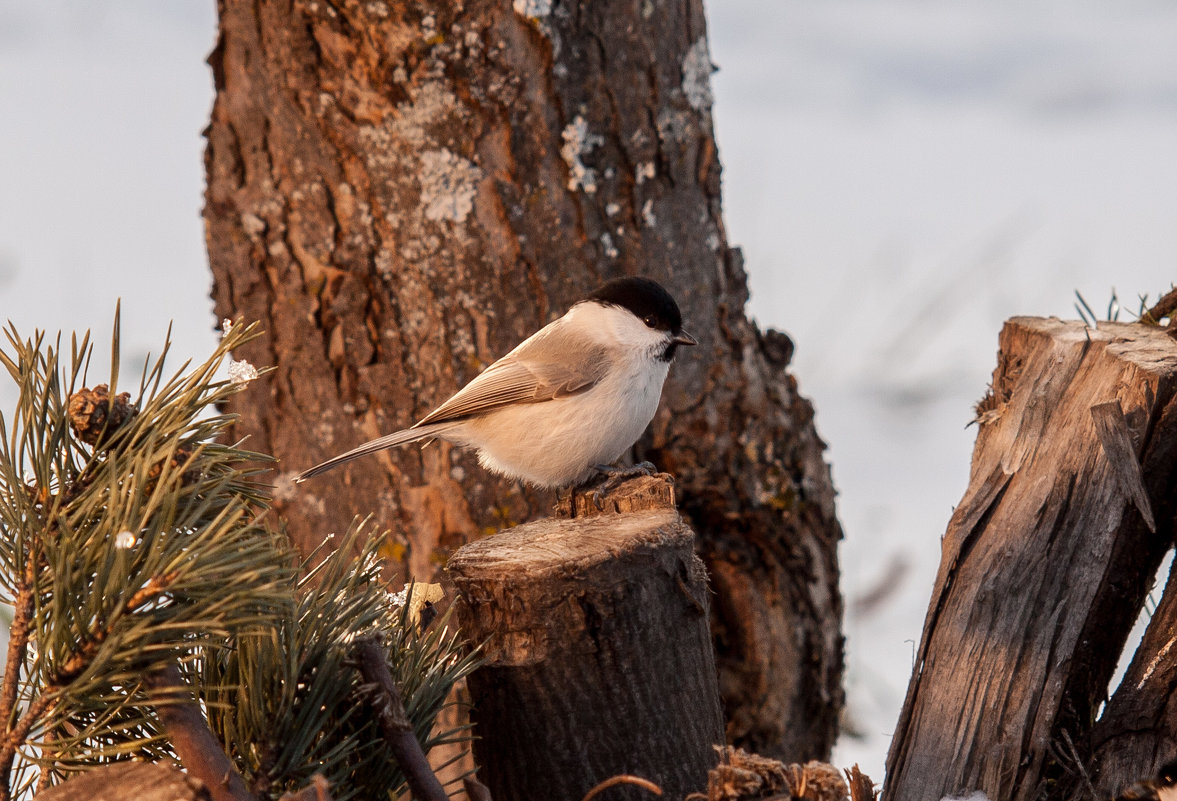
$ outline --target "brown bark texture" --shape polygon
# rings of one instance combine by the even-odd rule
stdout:
[[[250,792],[221,743],[212,732],[201,708],[181,674],[178,666],[173,665],[146,677],[146,684],[159,695],[156,712],[167,736],[168,741],[189,775],[205,787],[213,801],[256,801],[256,797]]]
[[[1092,798],[1093,781],[1112,788],[1124,783],[1122,771],[1156,758],[1160,741],[1152,740],[1152,751],[1128,757],[1119,747],[1137,748],[1134,734],[1117,744],[1137,724],[1116,711],[1134,696],[1130,687],[1172,638],[1170,632],[1139,651],[1130,677],[1098,718],[1109,680],[1162,557],[1172,543],[1177,480],[1177,342],[1156,326],[1105,323],[1094,329],[1053,319],[1014,318],[1004,326],[991,393],[978,407],[979,427],[968,490],[953,514],[942,543],[942,557],[910,685],[888,759],[885,796],[896,801],[915,801],[980,790],[993,799]],[[1116,770],[1093,776],[1093,749],[1107,751],[1099,759]],[[1162,715],[1136,697],[1135,714]]]
[[[1088,781],[1070,781],[1065,795],[1060,793],[1055,796],[1083,801],[1091,797],[1091,786],[1095,789],[1098,798],[1109,797],[1135,781],[1155,776],[1161,766],[1177,757],[1177,648],[1177,574],[1171,569],[1162,597],[1148,623],[1145,634],[1123,678],[1090,732]]]
[[[124,761],[91,769],[60,784],[37,793],[34,801],[118,801],[212,801],[208,788],[172,764]]]
[[[487,662],[468,679],[476,732],[473,756],[493,798],[579,801],[597,784],[624,773],[654,782],[668,801],[704,790],[724,733],[708,618],[708,589],[703,565],[693,551],[693,533],[671,505],[655,503],[642,510],[565,519],[540,519],[460,548],[447,567],[459,591],[459,622],[466,636],[482,644]],[[631,784],[610,788],[607,798],[645,800],[650,792]],[[639,480],[657,485],[658,476]]]
[[[448,797],[415,736],[412,725],[407,716],[400,691],[388,668],[388,654],[376,638],[365,638],[353,644],[353,658],[367,688],[368,705],[376,717],[389,753],[399,766],[405,778],[409,795],[417,801],[448,801]]]
[[[407,576],[428,579],[455,548],[487,533],[546,514],[554,498],[496,478],[444,443],[380,453],[295,488],[294,473],[369,438],[409,425],[601,281],[623,274],[645,274],[666,284],[682,306],[687,329],[702,342],[673,365],[660,412],[636,452],[674,474],[716,593],[714,628],[730,740],[751,749],[796,760],[825,756],[834,738],[841,701],[842,647],[833,489],[809,405],[786,370],[793,345],[783,333],[758,331],[743,312],[748,290],[740,253],[727,246],[720,208],[720,168],[713,136],[705,21],[700,0],[572,3],[541,0],[442,2],[219,0],[220,37],[211,59],[217,91],[208,135],[205,219],[218,316],[263,320],[268,336],[237,356],[277,369],[234,400],[242,437],[282,459],[275,489],[294,538],[306,550],[359,515],[374,513],[403,545]]]

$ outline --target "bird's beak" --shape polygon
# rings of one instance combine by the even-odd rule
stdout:
[[[672,343],[680,345],[693,346],[697,345],[698,341],[691,335],[684,331],[680,331],[672,340]]]

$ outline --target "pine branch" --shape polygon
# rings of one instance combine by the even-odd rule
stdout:
[[[37,551],[33,550],[28,553],[26,567],[20,583],[14,605],[14,615],[9,631],[9,641],[3,685],[0,689],[0,719],[6,722],[5,736],[0,744],[0,801],[9,801],[11,792],[9,779],[17,750],[22,743],[31,723],[21,732],[22,721],[18,721],[16,727],[8,728],[9,722],[13,721],[18,691],[20,673],[24,667],[33,615],[36,564],[38,560]]]
[[[30,552],[27,566],[23,575],[15,601],[13,618],[9,628],[9,639],[5,673],[0,694],[0,720],[10,721],[15,704],[20,670],[24,664],[33,610],[33,583],[36,558],[35,552]]]
[[[19,386],[17,406],[8,424],[0,414],[0,588],[12,601],[15,619],[0,697],[0,801],[50,780],[49,776],[129,755],[162,755],[163,749],[152,696],[134,691],[143,675],[189,659],[198,647],[209,653],[227,647],[240,633],[266,627],[292,603],[288,585],[294,570],[273,534],[259,521],[268,501],[257,464],[267,458],[216,441],[233,421],[229,415],[207,413],[243,386],[217,377],[232,350],[257,334],[256,326],[231,326],[209,360],[166,377],[163,356],[145,365],[137,400],[117,391],[119,334],[116,317],[109,385],[82,388],[91,348],[88,335],[65,351],[40,333],[23,340],[10,325],[6,333],[11,352],[0,352],[0,362]],[[39,781],[28,768],[34,763],[43,769]]]
[[[384,588],[379,539],[358,525],[299,568],[290,544],[263,524],[269,489],[259,478],[265,457],[219,442],[233,418],[208,412],[241,388],[217,375],[235,347],[254,335],[255,327],[232,326],[209,360],[166,377],[161,356],[145,365],[136,399],[118,391],[118,332],[116,323],[110,384],[84,388],[90,338],[74,339],[66,353],[39,333],[25,341],[9,326],[10,354],[0,349],[0,362],[19,385],[18,407],[8,420],[0,413],[0,597],[15,609],[6,668],[0,690],[0,801],[6,801],[103,762],[131,757],[158,759],[175,753],[223,801],[262,798],[298,790],[348,801],[396,795],[406,779],[382,742],[380,725],[357,708],[358,673],[347,668],[353,644],[361,636],[376,636],[391,647],[382,672],[403,695],[395,726],[422,754],[435,744],[459,742],[470,736],[463,727],[435,733],[432,726],[452,686],[475,667],[477,659],[442,618],[427,631]],[[184,674],[201,690],[198,700],[190,696]]]
[[[374,710],[386,744],[404,773],[412,796],[419,801],[448,801],[448,797],[434,773],[413,733],[413,728],[407,717],[401,695],[390,673],[385,652],[374,638],[368,637],[357,641],[352,648],[356,666],[369,690],[368,699]]]
[[[64,663],[52,677],[49,686],[56,687],[63,687],[83,673],[91,664],[103,644],[115,628],[122,615],[134,614],[148,604],[159,600],[178,576],[178,570],[165,575],[149,579],[145,586],[128,598],[121,612],[103,625],[92,629],[80,638],[78,648]]]
[[[233,765],[220,743],[211,732],[205,719],[176,666],[172,665],[147,675],[146,682],[157,694],[157,713],[165,728],[169,739],[187,772],[201,781],[209,791],[213,801],[258,801],[246,788],[244,781]]]
[[[359,674],[351,668],[353,645],[358,639],[374,636],[389,644],[388,668],[402,694],[407,720],[424,751],[441,742],[461,742],[470,736],[464,728],[435,732],[432,727],[453,685],[477,666],[477,659],[442,619],[424,634],[408,611],[413,604],[385,591],[380,554],[383,540],[355,523],[340,540],[328,542],[303,564],[304,575],[292,589],[298,607],[271,629],[242,638],[237,649],[201,662],[201,683],[212,729],[223,742],[250,745],[230,751],[253,793],[271,796],[302,787],[318,772],[327,779],[338,801],[396,797],[404,791],[405,775],[384,746],[380,728],[373,717],[362,714]],[[235,689],[244,685],[251,689],[247,695]]]
[[[333,801],[328,782],[321,774],[314,774],[307,786],[298,791],[285,793],[278,801]]]
[[[17,749],[25,742],[34,726],[41,721],[44,715],[53,709],[58,700],[46,694],[38,696],[7,734],[2,745],[3,758],[0,762],[0,767],[5,771],[0,788],[0,799],[7,801],[11,798],[11,793],[9,777]]]

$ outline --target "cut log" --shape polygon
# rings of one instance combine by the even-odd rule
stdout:
[[[1161,329],[1145,325],[1101,324],[1098,330],[1053,319],[1014,318],[1003,329],[991,396],[978,407],[980,428],[973,456],[969,488],[949,523],[914,671],[888,759],[886,797],[903,801],[917,801],[981,789],[990,798],[1008,800],[1066,797],[1066,788],[1088,783],[1091,729],[1118,658],[1160,560],[1172,542],[1177,460],[1177,344]]]
[[[124,761],[95,768],[37,794],[34,801],[77,801],[82,798],[88,801],[209,801],[210,796],[206,787],[171,764]]]
[[[723,743],[723,725],[708,620],[708,591],[703,566],[693,551],[694,535],[671,505],[647,510],[535,521],[460,548],[447,565],[460,595],[459,622],[467,639],[484,643],[487,664],[469,678],[475,728],[474,753],[480,776],[495,799],[544,799],[548,801],[579,801],[597,783],[619,774],[631,774],[655,782],[670,800],[704,788],[715,759],[714,745]],[[652,477],[625,484],[616,491],[624,497],[658,497],[659,477]],[[632,784],[609,789],[609,799],[650,799],[649,792]]]

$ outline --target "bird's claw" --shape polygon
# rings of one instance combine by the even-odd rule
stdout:
[[[595,465],[594,468],[606,477],[604,482],[594,491],[594,500],[599,512],[604,509],[603,499],[620,485],[632,478],[640,476],[650,476],[657,472],[656,467],[648,461],[644,461],[630,467],[615,467],[608,465]]]

